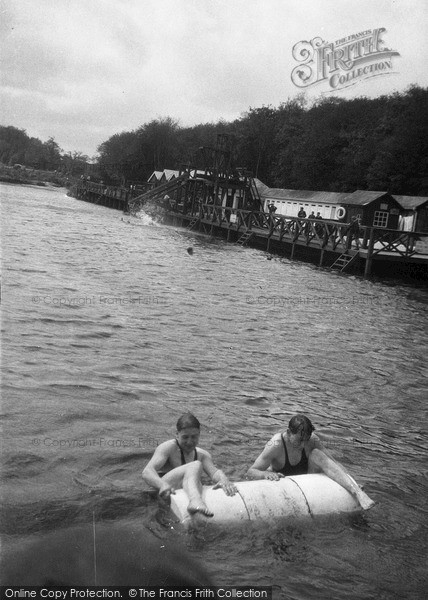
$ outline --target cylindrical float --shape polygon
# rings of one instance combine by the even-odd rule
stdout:
[[[347,490],[325,475],[321,474],[310,474],[306,475],[289,476],[276,481],[265,480],[247,481],[235,483],[239,493],[228,497],[222,489],[213,489],[213,486],[203,486],[202,498],[208,508],[214,513],[214,517],[207,520],[220,524],[227,524],[260,520],[273,520],[277,518],[300,518],[338,513],[349,513],[361,511],[359,503]],[[185,492],[181,489],[171,496],[171,509],[182,524],[187,525],[192,522],[193,517],[187,510],[189,501]]]

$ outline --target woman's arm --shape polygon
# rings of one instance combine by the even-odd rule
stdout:
[[[213,462],[211,456],[208,452],[204,451],[200,451],[199,452],[202,457],[201,461],[205,472],[211,479],[215,484],[215,488],[220,487],[224,490],[227,495],[234,495],[238,491],[235,485],[229,479],[222,470],[216,467]]]
[[[257,458],[253,464],[248,470],[246,474],[248,478],[257,480],[262,479],[277,480],[283,477],[281,473],[276,473],[268,469],[272,466],[272,461],[277,457],[278,453],[279,441],[278,436],[274,436],[266,445],[262,453]]]
[[[170,442],[164,442],[157,447],[152,457],[142,472],[142,476],[143,480],[161,492],[165,486],[165,482],[161,478],[158,473],[165,465],[168,461],[169,457]]]

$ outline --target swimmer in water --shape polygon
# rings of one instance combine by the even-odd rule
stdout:
[[[216,488],[221,487],[227,495],[232,496],[237,492],[236,486],[230,482],[226,475],[214,465],[211,455],[204,449],[197,447],[200,435],[200,424],[197,418],[188,413],[178,419],[176,437],[161,444],[157,447],[151,459],[142,472],[143,480],[160,491],[158,496],[168,501],[176,489],[183,488],[189,499],[188,510],[190,514],[199,513],[207,517],[212,517],[213,513],[202,500],[202,486],[201,477],[204,471],[215,484]]]
[[[290,420],[287,431],[275,434],[267,443],[264,449],[247,472],[247,476],[251,479],[262,479],[277,480],[286,476],[313,473],[323,473],[339,484],[354,496],[364,510],[372,508],[375,504],[346,471],[341,465],[327,455],[326,451],[318,437],[313,433],[314,428],[310,420],[305,415],[296,415]]]

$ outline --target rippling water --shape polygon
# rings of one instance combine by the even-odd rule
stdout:
[[[202,561],[218,585],[274,585],[277,597],[302,599],[425,598],[426,584],[427,538],[426,415],[427,377],[427,290],[342,276],[304,264],[274,257],[183,230],[125,217],[121,213],[68,198],[63,191],[5,185],[1,187],[3,220],[2,417],[3,426],[2,471],[2,529],[4,541],[20,545],[27,535],[92,521],[121,521],[151,528],[162,539],[176,538]],[[158,442],[173,436],[178,415],[193,410],[203,425],[201,442],[233,479],[239,480],[271,434],[283,428],[296,410],[310,415],[321,438],[379,504],[362,518],[325,520],[299,525],[275,524],[268,528],[252,524],[237,531],[206,530],[197,536],[163,528],[155,519],[156,504],[144,491],[140,473]]]

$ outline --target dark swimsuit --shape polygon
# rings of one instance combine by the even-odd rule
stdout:
[[[180,450],[181,456],[181,464],[183,465],[187,464],[185,459],[183,451],[179,444],[177,440],[175,440]],[[194,456],[193,461],[189,461],[192,462],[198,460],[197,456],[197,452],[196,447],[194,451]]]
[[[295,465],[291,465],[289,461],[287,449],[283,436],[281,434],[281,439],[283,443],[285,454],[285,461],[283,469],[272,469],[276,472],[281,474],[285,476],[305,474],[309,473],[308,472],[308,459],[306,453],[304,449],[302,451],[302,455],[300,461]]]
[[[173,468],[168,462],[165,469],[165,467],[162,470],[158,471],[159,478],[160,477],[162,477],[168,473]],[[187,464],[184,455],[182,448],[179,445],[177,440],[175,440],[180,450],[181,456],[181,464],[183,465]],[[191,462],[198,460],[196,447],[195,449],[193,461],[188,461]]]

